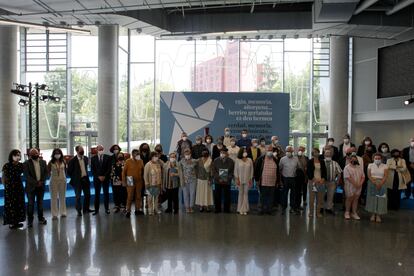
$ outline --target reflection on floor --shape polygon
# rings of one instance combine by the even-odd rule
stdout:
[[[202,213],[143,217],[133,217],[129,220],[119,214],[93,216],[75,217],[75,211],[71,209],[69,217],[55,221],[48,219],[48,225],[42,226],[35,224],[33,229],[9,230],[7,226],[0,228],[0,275],[249,275],[410,275],[414,269],[414,211],[404,211],[389,213],[382,224],[370,223],[368,215],[363,213],[362,221],[344,221],[341,214],[308,220],[307,216],[286,215],[264,216]]]

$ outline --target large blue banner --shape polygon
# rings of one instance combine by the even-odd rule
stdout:
[[[240,138],[241,130],[248,129],[250,138],[257,138],[264,137],[269,144],[272,135],[278,135],[282,145],[286,146],[288,144],[289,132],[289,94],[285,93],[241,93],[237,92],[233,93],[199,92],[161,92],[160,99],[160,139],[165,151],[169,153],[175,150],[177,141],[180,140],[182,131],[186,132],[190,139],[194,141],[197,135],[204,136],[205,128],[208,128],[215,141],[218,136],[224,135],[224,128],[229,127],[233,136]]]

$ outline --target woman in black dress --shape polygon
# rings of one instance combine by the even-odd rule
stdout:
[[[4,185],[5,189],[4,219],[4,225],[9,225],[10,229],[16,229],[24,226],[21,222],[26,220],[25,209],[24,188],[22,183],[21,176],[23,172],[23,164],[20,162],[21,158],[21,154],[19,150],[16,149],[11,151],[9,155],[8,162],[3,167],[3,174],[2,181]]]

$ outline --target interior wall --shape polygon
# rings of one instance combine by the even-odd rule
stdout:
[[[404,106],[403,102],[406,97],[398,97],[382,99],[377,100],[377,58],[378,48],[391,45],[412,39],[414,39],[414,30],[411,29],[398,35],[393,40],[388,40],[357,38],[353,38],[353,65],[352,98],[352,131],[353,141],[359,144],[365,135],[372,137],[376,145],[384,141],[390,144],[391,147],[402,148],[407,146],[409,138],[414,136],[414,105]]]

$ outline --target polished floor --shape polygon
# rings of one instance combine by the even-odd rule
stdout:
[[[173,215],[147,216],[134,217],[127,219],[118,214],[76,217],[73,208],[67,218],[52,221],[49,217],[47,226],[40,226],[35,222],[33,229],[10,230],[7,226],[0,227],[0,275],[181,275],[360,275],[414,275],[414,211],[401,211],[391,213],[384,217],[384,223],[378,224],[369,222],[368,215],[363,213],[363,221],[344,221],[341,214],[310,220],[305,216],[289,215],[283,216],[279,213],[269,216],[202,213]]]

